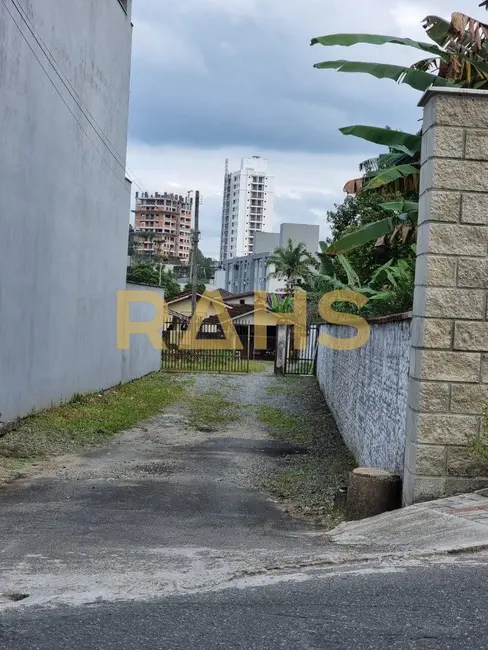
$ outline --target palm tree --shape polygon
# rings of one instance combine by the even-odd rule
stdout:
[[[274,270],[271,274],[271,277],[279,278],[285,280],[286,292],[290,296],[310,275],[312,267],[317,263],[307,250],[303,242],[294,247],[291,237],[284,248],[277,248],[267,260],[267,266],[274,266]]]

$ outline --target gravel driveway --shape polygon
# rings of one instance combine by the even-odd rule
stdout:
[[[310,499],[309,515],[317,513],[311,497],[329,500],[346,475],[351,462],[313,378],[277,378],[267,373],[244,375],[192,375],[183,400],[151,420],[117,437],[108,445],[85,454],[55,459],[36,475],[4,487],[0,504],[3,525],[0,530],[0,600],[6,607],[58,603],[88,603],[103,600],[149,599],[165,593],[184,593],[227,583],[243,576],[267,571],[267,567],[291,567],[319,563],[324,554],[332,552],[315,517],[308,520],[290,515],[307,509],[293,499]],[[284,487],[295,486],[282,505]],[[223,409],[212,417],[212,400]],[[321,476],[306,477],[309,465]],[[188,381],[189,376],[175,375],[173,381]],[[16,594],[29,595],[25,600],[13,602]],[[206,421],[209,408],[211,424]]]

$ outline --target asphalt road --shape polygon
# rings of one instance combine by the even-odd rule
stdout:
[[[4,612],[0,633],[0,647],[18,650],[87,650],[203,650],[221,648],[228,650],[235,648],[267,650],[324,649],[364,650],[369,649],[484,649],[488,647],[488,604],[486,599],[488,564],[462,564],[439,564],[428,566],[345,568],[309,577],[296,575],[279,584],[165,598],[148,602],[86,604],[81,607],[40,609],[19,606],[17,611]]]

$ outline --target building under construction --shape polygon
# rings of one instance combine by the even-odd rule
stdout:
[[[191,198],[169,193],[151,195],[146,192],[140,193],[136,191],[135,222],[135,247],[138,254],[153,257],[157,256],[167,259],[179,259],[182,264],[189,264],[191,247],[190,242],[192,211]]]

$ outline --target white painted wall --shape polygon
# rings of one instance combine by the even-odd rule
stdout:
[[[122,351],[122,374],[121,381],[126,382],[154,371],[158,371],[161,367],[161,350],[155,350],[147,335],[131,335],[130,346],[130,351]],[[135,302],[131,304],[130,317],[132,321],[149,321],[153,319],[155,313],[154,306],[149,303],[143,303]],[[157,287],[127,283],[126,287],[128,291],[152,291],[156,293],[164,300],[164,289]]]
[[[13,19],[0,2],[0,421],[9,419],[69,398],[74,394],[106,388],[139,372],[133,365],[131,371],[122,372],[122,354],[116,347],[116,291],[125,287],[130,196],[125,180],[131,41],[130,3],[128,16],[117,0],[17,0],[38,36],[56,59],[61,76],[73,87],[69,92],[10,3]],[[48,72],[51,83],[22,36],[16,23]],[[115,155],[106,146],[96,131],[103,132]],[[81,99],[83,111],[69,93]]]

